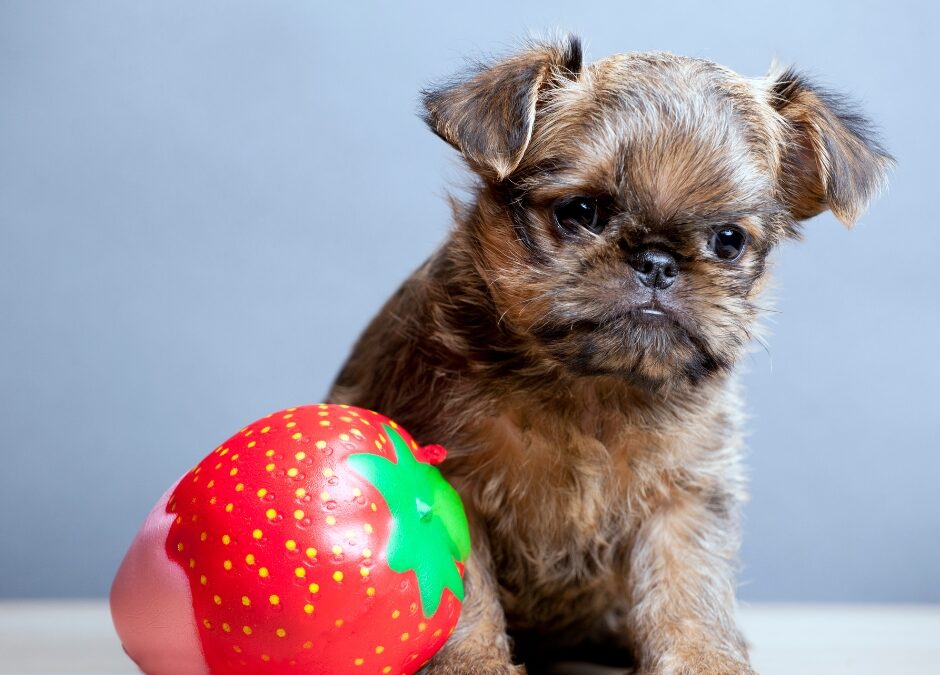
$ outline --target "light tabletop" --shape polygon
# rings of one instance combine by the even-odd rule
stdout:
[[[940,606],[802,605],[756,605],[742,607],[739,617],[752,648],[754,666],[763,675],[940,675]],[[43,673],[47,675],[68,673],[129,674],[138,672],[124,655],[112,627],[106,602],[100,601],[0,601],[0,675]],[[620,671],[570,664],[555,670],[560,675],[612,675]]]

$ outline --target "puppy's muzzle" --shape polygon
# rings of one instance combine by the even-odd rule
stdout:
[[[633,254],[629,259],[629,264],[633,268],[640,283],[651,289],[666,289],[673,285],[678,275],[679,269],[675,257],[664,251],[647,248]]]

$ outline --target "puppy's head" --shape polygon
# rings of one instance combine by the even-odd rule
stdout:
[[[762,79],[746,79],[711,62],[659,53],[615,55],[584,68],[579,42],[570,39],[553,44],[534,44],[517,55],[425,93],[426,121],[437,134],[461,151],[482,182],[476,209],[461,230],[475,265],[490,289],[502,320],[530,339],[534,351],[577,374],[614,374],[654,386],[677,381],[695,382],[730,369],[750,337],[759,311],[755,302],[764,277],[767,254],[780,239],[798,234],[799,222],[828,208],[847,225],[852,224],[884,182],[891,159],[873,140],[867,122],[840,98],[819,89],[791,70],[774,72]]]

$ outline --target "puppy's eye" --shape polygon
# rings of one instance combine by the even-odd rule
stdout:
[[[740,257],[746,245],[747,237],[744,231],[740,228],[736,226],[724,226],[714,231],[708,245],[718,258],[728,261],[734,261]]]
[[[552,208],[553,217],[557,225],[565,230],[573,232],[580,228],[586,229],[596,234],[600,233],[604,228],[605,224],[600,217],[597,203],[595,199],[587,197],[572,197],[562,199],[556,202]]]

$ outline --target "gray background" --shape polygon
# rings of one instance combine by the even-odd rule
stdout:
[[[416,115],[418,89],[465,66],[465,57],[502,53],[531,31],[573,30],[583,34],[589,59],[620,51],[660,49],[709,58],[752,76],[764,73],[772,57],[795,63],[862,100],[899,160],[890,191],[850,233],[827,214],[809,224],[805,243],[787,245],[777,254],[777,313],[771,322],[770,353],[759,350],[747,361],[753,499],[747,509],[741,595],[745,600],[940,601],[940,469],[937,343],[940,231],[930,206],[937,195],[938,10],[927,2],[744,3],[578,3],[544,2],[477,2],[373,5],[278,3],[1,2],[0,18],[0,596],[101,596],[143,515],[176,477],[237,428],[277,408],[321,399],[354,338],[387,295],[433,248],[449,227],[444,191],[464,179],[454,153],[426,130]]]

